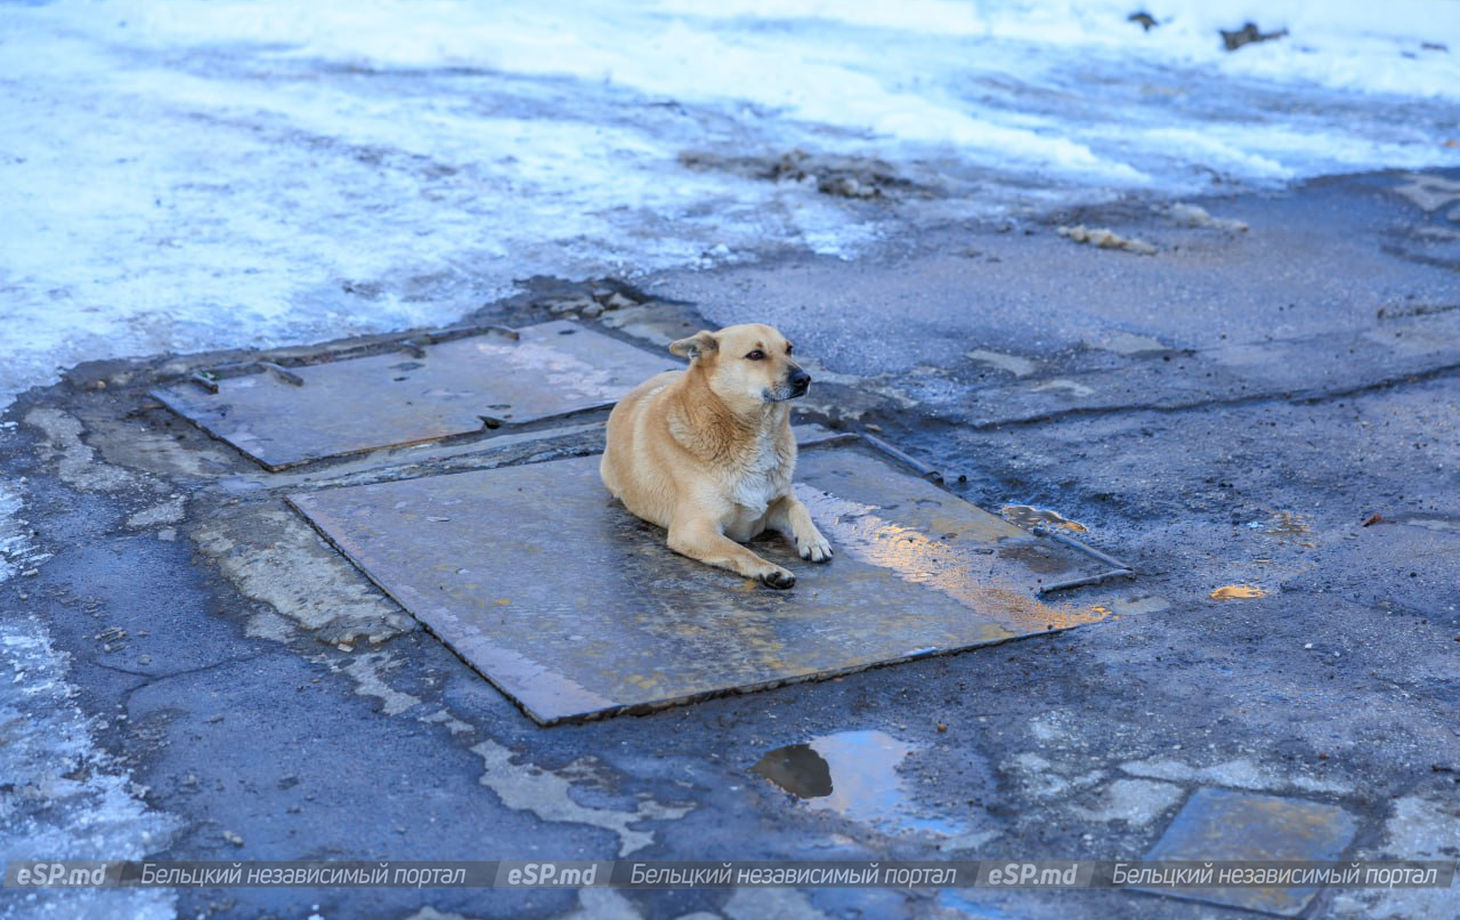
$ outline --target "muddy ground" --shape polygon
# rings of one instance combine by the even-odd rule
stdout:
[[[653,349],[687,329],[756,320],[778,324],[815,363],[802,420],[879,435],[941,473],[951,490],[988,509],[1029,503],[1086,526],[1084,540],[1136,567],[1108,621],[1066,632],[799,685],[585,724],[540,728],[338,556],[281,499],[284,490],[594,452],[601,418],[583,418],[568,432],[501,436],[425,455],[388,454],[272,475],[170,413],[147,394],[157,383],[249,354],[170,356],[76,367],[59,386],[27,393],[5,415],[4,475],[24,478],[25,517],[46,560],[0,586],[0,608],[46,625],[98,751],[55,758],[4,791],[8,822],[42,833],[58,815],[92,813],[66,780],[93,771],[128,772],[148,856],[178,859],[751,859],[1124,858],[1144,855],[1199,788],[1247,790],[1342,807],[1359,828],[1344,856],[1454,859],[1460,850],[1460,299],[1460,173],[1336,177],[1280,194],[1195,201],[1209,217],[1138,201],[1013,223],[952,225],[855,264],[807,257],[614,282],[532,281],[530,292],[462,319],[518,325],[569,314]],[[134,908],[191,917],[614,917],[1204,918],[1244,915],[1235,909],[1127,891],[475,891],[230,889],[178,892]],[[787,793],[753,769],[773,749],[811,743],[826,751],[832,781],[882,783],[880,805],[829,809]],[[1454,917],[1453,892],[1322,891],[1306,917]],[[5,891],[11,916],[117,915],[121,893],[49,893],[27,900]],[[1102,248],[1058,232],[1078,225],[1150,246]],[[1262,596],[1212,599],[1223,586],[1250,586]]]

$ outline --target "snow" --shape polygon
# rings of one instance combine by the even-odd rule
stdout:
[[[165,850],[176,827],[176,820],[149,810],[137,798],[129,772],[94,744],[93,722],[82,714],[74,699],[80,692],[64,679],[70,657],[54,649],[45,626],[33,617],[10,616],[0,621],[0,720],[9,735],[0,758],[4,777],[17,788],[6,796],[0,814],[0,865],[23,864],[38,860],[135,860]],[[11,892],[0,904],[0,917],[52,917],[76,920],[128,917],[143,920],[175,917],[173,892],[161,890],[132,891],[52,888],[29,892]]]
[[[8,6],[0,22],[0,214],[0,290],[7,302],[0,403],[85,358],[295,342],[450,321],[534,273],[581,277],[753,258],[786,246],[853,258],[925,222],[1006,214],[1134,192],[1177,197],[1220,188],[1264,187],[1331,172],[1460,164],[1454,101],[1460,98],[1460,1],[1401,0],[1387,4],[1170,0],[1150,9],[1160,24],[1148,32],[1128,19],[1131,3],[1007,0],[790,0],[568,2],[200,0],[64,0]],[[879,158],[933,193],[892,208],[831,199],[807,185],[683,167],[685,150],[773,159],[791,151]],[[1250,20],[1289,36],[1226,53],[1217,33]]]
[[[1331,171],[1460,164],[1453,101],[1460,96],[1460,43],[1460,2],[1408,0],[1392,3],[1162,3],[1149,33],[1128,20],[1128,3],[920,0],[904,3],[742,0],[706,6],[678,0],[588,3],[229,0],[65,0],[9,7],[0,24],[3,138],[0,142],[0,289],[7,301],[0,403],[85,358],[294,342],[449,321],[532,275],[623,275],[801,247],[851,259],[920,221],[990,216],[1135,191],[1175,197],[1221,187],[1267,186]],[[773,158],[792,150],[880,158],[935,193],[892,209],[829,199],[808,186],[683,167],[684,150]],[[1250,20],[1290,36],[1226,53],[1216,32]]]

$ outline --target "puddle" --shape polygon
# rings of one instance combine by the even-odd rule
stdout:
[[[948,820],[915,815],[909,812],[905,792],[897,768],[916,747],[875,729],[837,733],[812,739],[809,743],[786,746],[770,751],[750,769],[802,801],[810,810],[829,811],[860,822],[948,836],[963,834],[963,828]]]
[[[1248,524],[1249,529],[1263,529],[1266,534],[1280,537],[1306,535],[1311,533],[1311,524],[1308,516],[1288,511],[1277,512],[1268,522],[1255,521]]]
[[[1000,514],[1005,520],[1028,529],[1043,526],[1081,533],[1088,532],[1088,528],[1084,525],[1066,518],[1057,512],[1028,505],[1006,505],[1000,509]]]
[[[1258,586],[1249,584],[1239,584],[1220,587],[1211,592],[1209,597],[1214,600],[1249,599],[1266,597],[1266,591]]]

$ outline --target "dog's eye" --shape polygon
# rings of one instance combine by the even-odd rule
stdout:
[[[793,353],[793,346],[791,343],[787,343],[786,348],[786,354],[789,355]]]
[[[764,359],[765,355],[763,351],[757,349],[747,354],[746,359],[754,361],[759,361]]]

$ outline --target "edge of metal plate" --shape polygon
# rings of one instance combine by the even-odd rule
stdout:
[[[1059,591],[1100,584],[1116,578],[1133,577],[1137,574],[1131,565],[1042,524],[1028,530],[1037,537],[1047,538],[1084,554],[1110,568],[1098,573],[1040,586],[1036,592],[1040,596]],[[947,488],[941,472],[927,465],[882,439],[869,433],[850,433],[801,446],[804,448],[838,444],[859,440],[885,456],[953,495]]]
[[[635,715],[726,696],[755,692],[832,678],[946,654],[957,650],[940,647],[916,648],[870,663],[860,662],[803,674],[785,674],[762,681],[686,694],[669,699],[620,703],[604,700],[583,700],[598,707],[567,714],[550,714],[535,710],[531,702],[521,699],[515,688],[499,682],[477,662],[456,647],[453,640],[437,632],[427,620],[413,616],[419,625],[539,725],[575,724],[620,715]],[[303,498],[313,492],[282,495],[288,506],[374,585],[407,612],[411,612],[410,599],[399,595],[386,580],[378,579],[367,564],[333,536],[296,498]],[[1116,577],[1134,575],[1134,570],[1112,557],[1060,535],[1021,528],[1039,537],[1047,537],[1109,567],[1092,575],[1039,587],[1032,593],[1035,598],[1054,591],[1098,583]],[[804,451],[859,445],[886,462],[889,458],[876,441],[854,432],[837,432],[815,424],[797,427],[798,441]],[[995,646],[1025,636],[1017,634],[976,643],[967,648]],[[920,466],[903,463],[900,451],[890,458],[922,474]],[[940,479],[930,482],[959,501],[967,501],[943,487]],[[532,466],[549,459],[510,464],[515,467]],[[1061,632],[1069,626],[1051,626],[1047,632]],[[410,478],[429,479],[436,474]]]

